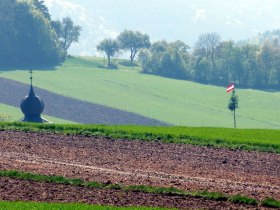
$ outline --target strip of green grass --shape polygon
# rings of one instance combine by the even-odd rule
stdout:
[[[159,127],[137,126],[113,126],[91,125],[70,125],[48,124],[9,123],[0,123],[0,129],[42,132],[46,131],[77,135],[92,136],[103,136],[115,138],[144,140],[148,141],[155,140],[159,140],[166,143],[177,143],[199,145],[214,147],[221,147],[233,149],[253,150],[258,151],[280,153],[280,130],[252,129],[240,129],[218,128],[167,127]]]
[[[280,201],[276,200],[272,198],[267,198],[262,202],[262,206],[275,208],[279,208],[280,210]]]
[[[239,195],[234,195],[236,196],[232,196],[229,200],[234,203],[245,204],[252,205],[256,206],[258,203],[256,199],[250,198],[245,196]]]
[[[186,196],[202,198],[210,200],[222,201],[226,201],[234,203],[245,204],[254,206],[258,205],[258,201],[252,198],[245,196],[240,195],[232,196],[226,195],[222,193],[217,192],[199,191],[193,192],[189,192],[181,190],[171,187],[167,188],[163,187],[157,187],[140,185],[138,186],[127,186],[115,184],[107,184],[95,182],[89,182],[84,180],[78,179],[70,179],[60,176],[51,176],[35,174],[15,171],[0,171],[0,177],[6,177],[23,180],[28,180],[40,182],[45,182],[59,184],[65,184],[69,185],[78,186],[88,187],[102,189],[119,189],[117,190],[140,192],[155,194],[171,195]],[[272,199],[267,199],[261,204],[265,206],[276,207],[280,202],[276,200]]]
[[[0,201],[0,209],[3,210],[116,210],[164,210],[168,208],[145,207],[124,207],[104,206],[97,205],[77,204],[68,204],[48,203],[27,202],[16,202],[4,201]]]

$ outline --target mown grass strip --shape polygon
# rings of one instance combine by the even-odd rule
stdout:
[[[120,207],[110,206],[92,205],[75,203],[69,204],[50,203],[26,202],[18,202],[4,201],[0,201],[0,209],[3,210],[36,210],[87,210],[167,210],[167,208],[146,207]]]
[[[163,187],[157,187],[140,185],[138,186],[125,186],[117,184],[109,184],[94,182],[89,182],[84,180],[78,179],[70,179],[60,176],[52,176],[35,174],[16,171],[0,171],[0,177],[7,177],[22,180],[27,180],[41,182],[45,182],[59,184],[64,184],[78,186],[88,187],[102,189],[111,189],[127,191],[148,193],[155,194],[169,195],[186,196],[193,197],[202,198],[210,200],[222,201],[226,201],[234,203],[251,205],[255,206],[259,204],[257,200],[246,196],[239,195],[231,196],[221,193],[217,192],[199,191],[193,192],[189,192],[171,187],[167,188]],[[280,201],[275,200],[270,198],[263,201],[262,204],[263,206],[276,207],[280,207]]]
[[[167,143],[174,143],[198,145],[211,147],[222,148],[220,147],[233,149],[280,153],[280,130],[250,129],[238,129],[216,128],[167,127],[128,126],[113,126],[91,125],[73,125],[51,124],[13,123],[0,123],[0,130],[15,130],[27,132],[54,132],[72,135],[95,136],[99,136],[123,139],[152,141],[157,140]]]
[[[250,198],[246,196],[238,195],[234,195],[236,196],[232,196],[229,200],[230,201],[233,203],[244,204],[250,205],[254,205],[254,206],[258,205],[258,203],[256,199]]]
[[[262,206],[266,207],[279,208],[280,210],[280,201],[276,200],[272,198],[266,198],[266,199],[262,201]]]

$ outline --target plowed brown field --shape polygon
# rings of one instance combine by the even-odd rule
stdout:
[[[117,183],[127,185],[146,185],[167,187],[171,186],[188,191],[203,190],[222,192],[233,195],[240,194],[260,199],[267,197],[272,197],[280,200],[280,154],[275,154],[210,148],[176,144],[165,144],[158,141],[154,142],[133,141],[94,137],[70,136],[60,134],[44,133],[30,133],[6,131],[0,131],[0,170],[15,170],[50,175],[60,175],[70,178],[79,178],[106,183]],[[225,202],[210,201],[201,199],[176,196],[151,195],[137,192],[124,192],[116,190],[100,190],[69,186],[15,180],[7,178],[0,178],[0,199],[11,200],[26,200],[47,201],[80,202],[120,205],[135,205],[175,207],[182,208],[186,207],[224,209],[240,209],[241,205],[235,205]],[[243,206],[246,210],[249,206]]]

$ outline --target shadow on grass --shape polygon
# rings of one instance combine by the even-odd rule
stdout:
[[[17,70],[24,71],[28,71],[32,70],[41,71],[53,71],[57,70],[57,67],[63,65],[61,64],[57,65],[38,65],[26,66],[20,65],[22,66],[14,66],[0,67],[0,73],[2,72],[15,71],[19,71]]]
[[[128,67],[137,67],[140,66],[136,63],[135,62],[131,64],[131,62],[127,60],[121,60],[123,61],[119,61],[118,64]]]

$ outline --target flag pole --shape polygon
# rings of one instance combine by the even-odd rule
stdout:
[[[236,109],[235,107],[233,111],[234,113],[234,127],[236,130]],[[233,95],[235,95],[235,90],[233,90]]]

